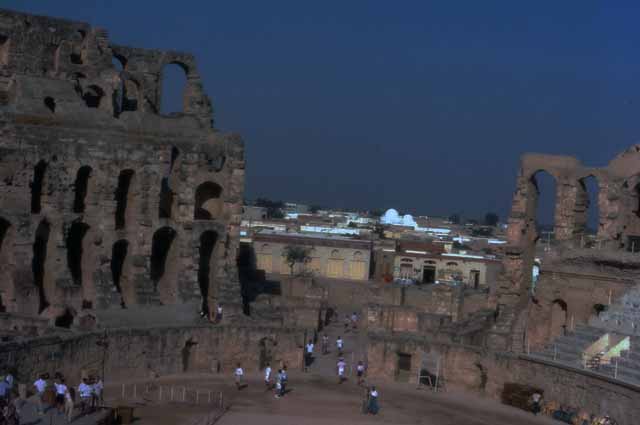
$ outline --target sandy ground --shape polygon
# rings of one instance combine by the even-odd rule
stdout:
[[[418,390],[407,384],[389,384],[380,387],[380,413],[375,416],[361,414],[363,389],[352,382],[338,384],[336,380],[312,373],[292,372],[290,376],[290,391],[284,398],[276,399],[272,391],[266,391],[260,375],[249,376],[247,388],[237,391],[231,379],[218,376],[179,376],[163,378],[157,382],[162,385],[186,386],[204,391],[224,391],[226,410],[217,424],[222,425],[332,425],[378,423],[391,424],[464,425],[515,425],[558,424],[549,418],[535,417],[531,414],[490,400],[467,394],[453,393],[435,393],[425,390]],[[136,425],[149,425],[192,424],[208,413],[218,411],[212,406],[175,403],[138,402],[129,404],[135,405]],[[116,394],[118,387],[113,386],[111,391]]]

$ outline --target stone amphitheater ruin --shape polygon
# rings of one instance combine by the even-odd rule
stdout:
[[[640,146],[633,146],[602,168],[588,168],[572,157],[531,154],[523,156],[510,218],[502,275],[486,294],[445,287],[426,289],[373,284],[356,289],[324,286],[307,278],[284,280],[280,295],[262,294],[249,300],[238,273],[239,228],[244,188],[244,145],[239,135],[219,133],[213,125],[213,107],[203,87],[194,57],[187,53],[127,47],[111,43],[106,30],[83,23],[0,10],[0,324],[0,366],[14,368],[25,381],[43,370],[59,370],[73,377],[102,364],[111,379],[192,372],[229,373],[238,360],[250,372],[259,370],[268,361],[300,368],[305,338],[322,330],[327,314],[345,299],[356,300],[365,320],[366,344],[363,348],[371,373],[386,381],[404,380],[416,385],[419,373],[439,373],[449,388],[457,388],[499,399],[507,383],[529,384],[544,389],[545,397],[571,406],[590,406],[593,413],[610,413],[623,425],[640,424],[640,289]],[[540,245],[535,219],[538,191],[536,175],[544,171],[552,175],[557,183],[554,240]],[[177,63],[186,75],[182,114],[161,115],[163,67]],[[586,224],[589,205],[584,179],[597,178],[599,221],[596,237],[589,237]],[[215,324],[197,317],[200,310],[209,316],[217,304],[224,308],[223,322]],[[539,278],[533,283],[532,270],[537,257],[541,262]],[[99,342],[106,340],[113,349],[106,353]]]

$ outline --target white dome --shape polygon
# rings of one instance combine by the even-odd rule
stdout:
[[[415,226],[416,224],[415,220],[413,219],[412,215],[408,214],[407,214],[402,217],[402,221],[403,225],[408,226]]]
[[[400,222],[400,217],[398,211],[394,209],[388,209],[385,213],[381,219],[382,224],[383,223],[390,224],[396,224]]]

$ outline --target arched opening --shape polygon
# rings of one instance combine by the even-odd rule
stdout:
[[[74,213],[83,213],[85,210],[85,200],[88,190],[88,185],[89,179],[91,175],[92,169],[90,166],[83,166],[78,170],[76,178],[74,185],[75,193],[73,209]]]
[[[187,71],[183,65],[175,63],[171,63],[164,66],[162,70],[161,77],[162,82],[161,89],[161,96],[160,113],[164,115],[170,115],[184,112],[184,96],[187,84]]]
[[[535,197],[535,216],[537,239],[548,244],[554,239],[555,223],[556,189],[556,182],[554,177],[544,170],[540,170],[532,176],[531,181],[536,190]]]
[[[199,220],[211,220],[220,217],[222,213],[223,207],[222,199],[220,199],[222,192],[222,188],[218,184],[211,182],[205,182],[197,187],[195,195],[195,204],[194,219]]]
[[[123,239],[115,242],[112,247],[112,253],[110,266],[114,285],[117,291],[122,296],[121,306],[126,308],[125,300],[122,294],[123,293],[121,284],[125,260],[127,256],[129,244],[128,241]]]
[[[6,65],[8,63],[9,51],[9,38],[8,36],[4,34],[0,34],[0,64]]]
[[[182,358],[183,372],[189,371],[192,364],[192,358],[195,353],[194,352],[193,347],[199,343],[190,338],[185,342],[183,349],[181,350]]]
[[[67,255],[67,264],[72,278],[75,285],[82,286],[82,280],[83,240],[90,226],[85,223],[79,222],[77,221],[72,224],[70,228],[66,239]]]
[[[175,301],[177,293],[177,278],[176,274],[177,264],[176,245],[174,242],[177,235],[175,230],[169,227],[163,227],[154,233],[152,241],[152,249],[150,267],[150,277],[154,284],[155,290],[159,291],[161,302],[168,303]]]
[[[70,328],[74,320],[74,315],[68,307],[61,316],[56,317],[55,322],[55,326],[58,327],[66,328]]]
[[[127,211],[130,201],[131,196],[130,192],[132,180],[135,174],[133,170],[128,169],[120,172],[118,179],[118,185],[115,192],[116,207],[115,216],[115,223],[116,229],[123,229],[126,225]]]
[[[599,227],[599,210],[598,206],[599,186],[597,179],[593,176],[588,176],[579,181],[578,193],[576,201],[575,213],[576,221],[576,233],[580,235],[597,235]]]
[[[553,338],[563,335],[565,335],[567,331],[568,315],[567,311],[568,309],[567,303],[561,299],[556,299],[552,302],[551,307],[550,332],[550,337]]]
[[[8,288],[8,285],[12,285],[12,279],[9,273],[9,266],[7,257],[7,253],[11,250],[10,246],[5,248],[5,240],[9,238],[7,236],[11,225],[10,222],[0,217],[0,312],[6,311],[6,305],[2,303],[3,295]]]
[[[171,151],[171,155],[169,171],[170,175],[172,173],[176,162],[180,154],[180,152],[178,148],[174,146],[172,146]]]
[[[117,86],[114,90],[112,95],[113,111],[114,117],[118,117],[122,111],[124,90],[124,86],[122,78],[122,73],[124,69],[124,63],[120,56],[114,55],[112,58],[112,65],[118,72],[120,77]]]
[[[99,87],[95,85],[90,85],[83,94],[83,99],[87,107],[92,108],[98,108],[100,105],[103,98],[105,94],[103,90]]]
[[[44,105],[53,113],[55,113],[56,103],[54,98],[49,96],[44,98]]]
[[[161,188],[159,198],[159,218],[171,218],[172,214],[172,210],[174,194],[169,185],[169,181],[168,177],[164,177],[161,181]]]
[[[46,297],[44,287],[46,268],[45,266],[47,257],[48,246],[50,235],[50,224],[44,219],[39,225],[36,231],[33,249],[32,267],[33,277],[33,281],[39,292],[39,313],[41,313],[49,304]]]
[[[2,255],[4,244],[5,239],[8,233],[8,231],[11,225],[10,222],[0,217],[0,258],[2,258],[1,253]]]
[[[214,231],[204,231],[200,237],[199,258],[198,279],[202,301],[201,310],[208,318],[209,314],[208,298],[211,281],[212,271],[215,272],[215,270],[212,266],[213,258],[213,254],[218,237],[217,233]]]
[[[36,214],[40,213],[42,206],[42,194],[43,188],[45,181],[45,175],[48,164],[44,161],[40,160],[34,168],[34,175],[33,180],[31,184],[31,213]]]

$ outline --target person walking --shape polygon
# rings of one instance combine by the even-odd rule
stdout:
[[[62,414],[64,410],[65,406],[65,394],[67,393],[68,389],[63,378],[59,378],[59,382],[54,383],[56,394],[55,398],[55,402],[58,412],[58,414]]]
[[[353,312],[351,316],[351,323],[353,330],[356,330],[357,328],[358,316],[356,312]]]
[[[39,377],[33,384],[36,390],[36,399],[38,414],[43,416],[44,412],[43,405],[47,383],[45,379],[44,380],[44,375],[40,375]]]
[[[358,381],[358,385],[362,385],[364,382],[364,373],[366,368],[362,360],[360,360],[357,365],[356,368],[357,375]]]
[[[329,337],[325,333],[322,337],[322,354],[324,355],[328,354]]]
[[[286,387],[288,383],[288,378],[286,365],[282,367],[280,379],[281,381],[281,396],[284,396],[286,393]]]
[[[92,409],[97,409],[99,405],[101,406],[103,405],[103,401],[102,397],[104,386],[101,376],[95,377],[95,382],[91,385],[92,391]]]
[[[379,409],[378,400],[379,394],[375,386],[372,386],[370,392],[369,391],[368,409],[368,413],[375,415],[378,413]]]
[[[72,420],[72,418],[74,407],[74,403],[70,388],[66,388],[66,390],[64,394],[64,412],[68,422],[69,424]]]
[[[240,390],[242,387],[244,372],[242,368],[240,363],[238,363],[234,373],[235,377],[235,383],[238,390]]]
[[[308,373],[308,369],[311,364],[313,357],[314,344],[313,343],[310,339],[306,346],[305,351],[305,364],[304,371]]]
[[[540,393],[536,392],[534,393],[533,393],[531,397],[532,403],[532,412],[534,415],[538,415],[538,414],[541,410],[541,402],[542,396]]]
[[[14,384],[14,377],[10,371],[7,371],[7,373],[4,379],[8,386],[8,400],[10,403],[12,396],[11,398]]]
[[[268,392],[271,388],[271,380],[270,382],[271,377],[272,369],[269,363],[268,362],[264,370],[264,373],[265,385]]]
[[[283,396],[282,386],[281,375],[282,370],[278,370],[278,375],[276,380],[275,391],[275,398],[279,398]]]
[[[92,388],[88,383],[86,378],[83,378],[82,381],[78,387],[78,391],[80,398],[80,405],[81,415],[85,415],[91,411],[92,398],[92,394],[93,390]]]
[[[344,341],[342,339],[339,335],[336,341],[336,345],[338,353],[338,356],[341,357],[343,356]]]
[[[346,363],[342,357],[341,357],[337,363],[337,371],[339,380],[339,384],[342,384],[345,379]]]

